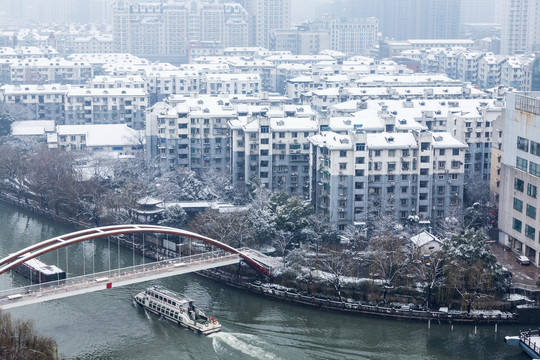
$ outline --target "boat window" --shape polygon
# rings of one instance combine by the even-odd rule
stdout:
[[[159,300],[162,301],[163,301],[163,297],[161,296],[159,296]]]
[[[174,306],[176,306],[177,305],[175,301],[173,301],[172,304]]]

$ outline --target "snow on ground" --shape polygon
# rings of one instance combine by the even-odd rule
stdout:
[[[533,301],[526,296],[521,294],[509,294],[507,298],[507,301],[518,301],[520,300]]]

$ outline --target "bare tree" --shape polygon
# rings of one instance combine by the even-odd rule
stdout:
[[[395,235],[388,232],[384,232],[371,237],[368,248],[371,267],[371,272],[376,276],[382,280],[384,288],[383,300],[386,304],[387,289],[393,287],[396,281],[409,265],[412,259],[412,252],[410,246],[407,246],[402,239]]]
[[[24,177],[26,166],[26,159],[24,154],[22,154],[20,150],[10,145],[0,146],[0,179],[4,179],[11,189],[15,190],[18,195],[24,185]]]
[[[289,249],[295,236],[294,232],[287,230],[280,229],[275,232],[273,241],[273,245],[282,258],[283,266],[286,267],[286,256]]]
[[[232,212],[220,212],[213,209],[209,209],[198,214],[194,220],[189,224],[188,229],[192,231],[196,232],[230,245],[237,248],[251,245],[253,240],[253,232],[248,222],[249,215],[246,211]]]
[[[348,275],[351,270],[353,262],[349,252],[344,252],[334,246],[330,246],[321,261],[322,269],[330,275],[330,279],[338,297],[342,302],[343,300],[341,292],[342,287],[343,277]]]
[[[0,313],[0,359],[21,360],[27,359],[46,360],[52,360],[57,358],[56,354],[57,345],[55,341],[51,338],[38,335],[34,329],[33,324],[27,321],[13,321],[9,314]]]
[[[434,288],[442,287],[446,282],[446,278],[444,274],[444,255],[442,251],[437,251],[430,254],[429,261],[425,261],[420,253],[415,253],[414,260],[414,268],[413,268],[415,277],[420,283],[424,291],[425,296],[426,308],[429,311],[431,307],[431,299]]]
[[[54,209],[55,213],[59,214],[61,208],[70,202],[73,184],[76,182],[74,168],[74,160],[72,154],[68,152],[43,148],[42,151],[32,154],[29,160],[29,169],[27,177],[29,187],[31,191],[38,195],[41,200],[41,205],[46,208],[50,208]]]

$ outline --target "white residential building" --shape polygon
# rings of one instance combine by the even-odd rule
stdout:
[[[261,79],[258,73],[254,73],[250,74],[209,74],[204,77],[205,90],[207,94],[232,94],[236,95],[241,94],[257,94],[261,88]]]
[[[144,129],[145,123],[145,114],[148,103],[148,96],[145,90],[140,88],[111,88],[107,89],[91,88],[72,88],[66,94],[64,103],[65,125],[72,125],[99,124],[125,124],[135,129]]]
[[[52,84],[46,84],[44,85],[3,85],[0,89],[0,102],[7,104],[16,104],[24,106],[34,115],[34,119],[53,120],[63,124],[64,118],[64,103],[66,95],[71,87],[70,85]]]
[[[313,170],[310,182],[310,194],[318,215],[336,224],[338,230],[344,230],[346,226],[352,223],[359,226],[366,225],[377,211],[403,221],[413,218],[428,224],[435,224],[438,219],[443,219],[449,214],[450,208],[461,206],[464,179],[463,166],[465,145],[446,132],[415,131],[403,133],[367,133],[359,129],[341,135],[331,131],[325,131],[310,138],[311,146],[310,166]]]
[[[540,131],[536,125],[540,119],[540,92],[510,92],[506,98],[507,106],[505,114],[505,122],[503,146],[504,152],[501,167],[498,226],[500,231],[499,236],[499,242],[503,245],[509,246],[520,255],[527,255],[536,266],[540,266],[540,214],[537,210],[540,206],[538,190],[540,186]]]

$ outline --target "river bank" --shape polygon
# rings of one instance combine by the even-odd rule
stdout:
[[[515,324],[524,322],[517,313],[513,313],[497,311],[479,311],[470,313],[455,311],[428,311],[414,310],[406,306],[401,306],[400,308],[368,305],[352,301],[342,302],[320,297],[310,296],[279,287],[275,288],[272,284],[254,283],[245,278],[239,277],[235,278],[228,273],[217,270],[207,270],[196,273],[204,277],[253,294],[288,303],[317,308],[322,310],[356,314],[364,316],[398,320],[415,321],[432,321],[462,324],[486,325],[491,324]]]
[[[469,314],[461,311],[429,311],[417,310],[407,305],[393,306],[379,306],[366,304],[350,300],[344,302],[318,295],[317,297],[269,283],[265,284],[256,284],[239,277],[231,277],[229,273],[223,273],[219,271],[209,271],[199,274],[215,281],[223,283],[235,288],[278,301],[317,308],[321,310],[356,314],[365,316],[401,320],[428,321],[434,320],[440,322],[472,324],[506,323],[513,324],[522,322],[518,314],[504,311],[478,311]],[[0,193],[0,200],[9,204],[38,215],[46,217],[54,221],[80,230],[93,226],[90,224],[57,215],[52,211],[39,208],[28,202],[21,200],[10,194]],[[153,243],[152,249],[146,248],[145,254],[140,246],[136,248],[137,252],[158,260],[166,253],[160,249],[158,244]],[[134,244],[119,237],[111,240],[119,242],[121,246],[131,248]]]

